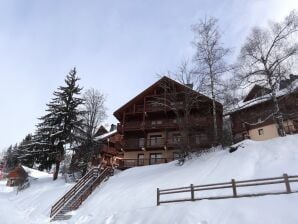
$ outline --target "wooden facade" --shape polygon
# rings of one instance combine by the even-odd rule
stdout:
[[[273,118],[273,103],[271,99],[265,98],[266,94],[268,94],[268,89],[259,86],[255,86],[251,90],[246,97],[243,102],[243,107],[238,109],[234,111],[229,114],[231,121],[232,131],[234,142],[238,142],[244,139],[249,138],[255,140],[264,140],[273,138],[278,136],[278,134],[274,119]],[[285,94],[281,95],[278,99],[281,113],[282,113],[284,122],[284,127],[287,134],[298,133],[298,91],[294,91],[290,94]]]
[[[115,147],[120,147],[122,136],[116,131],[118,130],[115,130],[108,132],[109,131],[103,132],[100,133],[102,134],[97,137],[97,141],[99,142],[98,150],[97,152],[92,159],[91,164],[93,166],[99,166],[100,164],[105,167],[108,166],[108,167],[116,165],[115,164],[116,159],[118,155],[118,153]]]
[[[19,186],[23,185],[26,181],[28,177],[28,175],[27,173],[21,165],[18,165],[17,167],[8,173],[7,178],[7,186]]]
[[[161,87],[161,83],[165,81],[170,82],[175,86],[178,94],[182,94],[185,88],[190,88],[164,76],[158,81],[138,95],[115,112],[114,115],[120,122],[117,126],[117,132],[123,136],[122,145],[117,148],[123,159],[122,163],[127,167],[139,165],[147,165],[172,161],[179,150],[179,146],[182,137],[180,131],[176,115],[171,108],[166,103],[162,104],[155,104],[156,99],[161,99],[170,104],[174,103],[166,100],[170,95]],[[214,143],[212,137],[212,103],[211,99],[201,94],[191,90],[197,94],[200,100],[197,104],[193,105],[190,115],[187,120],[187,124],[191,131],[187,137],[187,142],[192,150],[197,150],[210,147]],[[217,121],[219,132],[222,126],[222,105],[217,102]],[[185,103],[182,99],[178,103],[181,107],[182,114]]]

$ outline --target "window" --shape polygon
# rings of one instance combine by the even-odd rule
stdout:
[[[155,146],[160,145],[164,142],[163,141],[162,135],[151,135],[149,139],[149,146]]]
[[[175,102],[170,102],[170,104],[172,107],[179,106],[183,106],[183,101],[177,101]]]
[[[151,121],[151,123],[153,126],[156,125],[161,125],[162,124],[162,120],[154,120],[156,121]]]
[[[162,162],[162,153],[151,153],[150,156],[150,165],[154,164],[158,164]]]
[[[139,141],[139,146],[140,148],[144,147],[144,138],[140,138]]]
[[[175,133],[174,135],[173,133],[173,143],[180,143],[182,139],[181,140],[181,135],[179,133]]]
[[[138,166],[143,166],[144,164],[144,154],[138,154],[138,163],[137,161]]]
[[[180,158],[180,154],[177,152],[173,152],[173,158],[174,160],[178,160]]]
[[[263,129],[259,129],[258,132],[259,135],[264,135],[264,130]]]
[[[204,142],[208,141],[208,138],[206,134],[200,134],[195,136],[195,140],[196,144],[204,143]]]

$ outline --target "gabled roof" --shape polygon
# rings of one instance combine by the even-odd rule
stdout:
[[[113,131],[108,132],[99,136],[95,137],[95,141],[104,140],[116,134],[117,134],[117,130],[113,130]]]
[[[241,101],[236,105],[232,106],[225,115],[229,115],[242,110],[268,101],[272,99],[271,98],[269,91],[268,93],[262,96],[246,101],[245,100]],[[297,94],[298,92],[298,79],[292,82],[291,85],[292,90],[290,92],[285,88],[280,90],[276,93],[276,97],[278,98],[289,94]]]
[[[250,90],[246,96],[243,101],[244,102],[248,101],[254,98],[255,94],[259,91],[262,91],[263,89],[264,93],[263,95],[267,94],[269,93],[269,89],[267,88],[256,84],[256,85],[253,86],[251,90]],[[257,98],[256,96],[255,98]]]
[[[121,112],[122,112],[126,109],[131,106],[135,103],[140,100],[145,96],[149,94],[155,90],[156,88],[160,87],[162,82],[167,81],[173,82],[176,85],[181,88],[187,88],[207,99],[211,100],[210,98],[192,89],[188,86],[182,84],[166,76],[163,76],[163,77],[154,83],[146,89],[129,101],[118,109],[113,113],[115,117],[116,117],[119,121]],[[217,104],[221,105],[222,104],[216,101]]]
[[[104,126],[101,125],[100,128],[99,126],[95,132],[95,136],[99,136],[109,132],[107,130]]]

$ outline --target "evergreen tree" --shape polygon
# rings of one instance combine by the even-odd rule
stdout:
[[[16,144],[13,148],[12,144],[7,150],[5,153],[4,159],[5,163],[5,167],[4,168],[5,172],[8,172],[15,168],[18,163],[17,155],[16,154],[17,145]]]
[[[29,167],[32,168],[34,164],[35,158],[33,154],[32,155],[33,147],[33,138],[32,134],[29,134],[25,136],[25,137],[20,143],[17,150],[18,152],[18,159],[21,163],[21,164]]]
[[[77,142],[77,130],[80,130],[82,125],[82,120],[80,119],[82,111],[77,108],[83,103],[83,99],[79,98],[82,89],[78,86],[77,82],[79,79],[76,74],[76,68],[70,71],[65,80],[65,86],[60,86],[54,93],[54,98],[47,104],[46,115],[40,118],[41,122],[37,126],[38,129],[36,133],[34,148],[34,152],[38,152],[38,160],[44,165],[48,165],[48,162],[55,161],[56,167],[53,178],[55,180],[57,179],[61,161],[63,160],[64,154],[67,147],[71,147],[73,143]]]

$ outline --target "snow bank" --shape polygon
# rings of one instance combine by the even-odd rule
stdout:
[[[196,223],[209,224],[270,223],[298,223],[298,215],[296,211],[298,200],[298,194],[252,198],[231,199],[212,201],[203,201],[167,204],[156,207],[156,188],[166,188],[188,186],[192,183],[196,185],[229,181],[232,177],[236,180],[280,176],[284,173],[293,174],[298,174],[298,135],[278,138],[268,141],[258,142],[247,140],[242,143],[244,147],[231,154],[226,150],[211,153],[202,157],[190,160],[180,167],[173,162],[168,164],[129,169],[113,177],[103,186],[97,189],[76,213],[70,221],[64,223],[90,224],[95,223],[117,224],[124,223],[156,223],[176,223],[191,224]]]
[[[298,202],[298,194],[271,196],[248,198],[190,202],[156,205],[156,188],[167,188],[221,182],[229,181],[232,177],[238,180],[280,176],[284,173],[291,175],[298,175],[298,135],[294,135],[261,142],[247,140],[241,143],[244,147],[239,149],[233,153],[223,150],[211,153],[188,161],[182,166],[177,166],[175,162],[159,165],[128,169],[112,177],[95,191],[83,204],[77,211],[72,212],[73,216],[69,221],[55,222],[59,224],[92,224],[96,223],[103,224],[165,224],[169,223],[174,224],[262,224],[266,223],[283,224],[298,224],[297,206]],[[0,182],[0,208],[1,224],[21,223],[38,224],[49,223],[50,208],[72,185],[64,183],[63,179],[53,182],[51,175],[31,169],[31,176],[38,178],[31,181],[31,186],[18,194],[5,186],[4,182]],[[298,190],[298,184],[292,184],[292,188]],[[285,186],[281,185],[280,189],[285,190]]]
[[[17,224],[21,223],[32,224],[38,224],[49,223],[50,218],[49,217],[51,206],[73,186],[73,184],[66,184],[62,178],[56,181],[52,181],[52,175],[47,173],[24,167],[27,172],[29,172],[30,180],[30,187],[18,192],[12,187],[6,187],[6,181],[0,181],[0,224]]]

